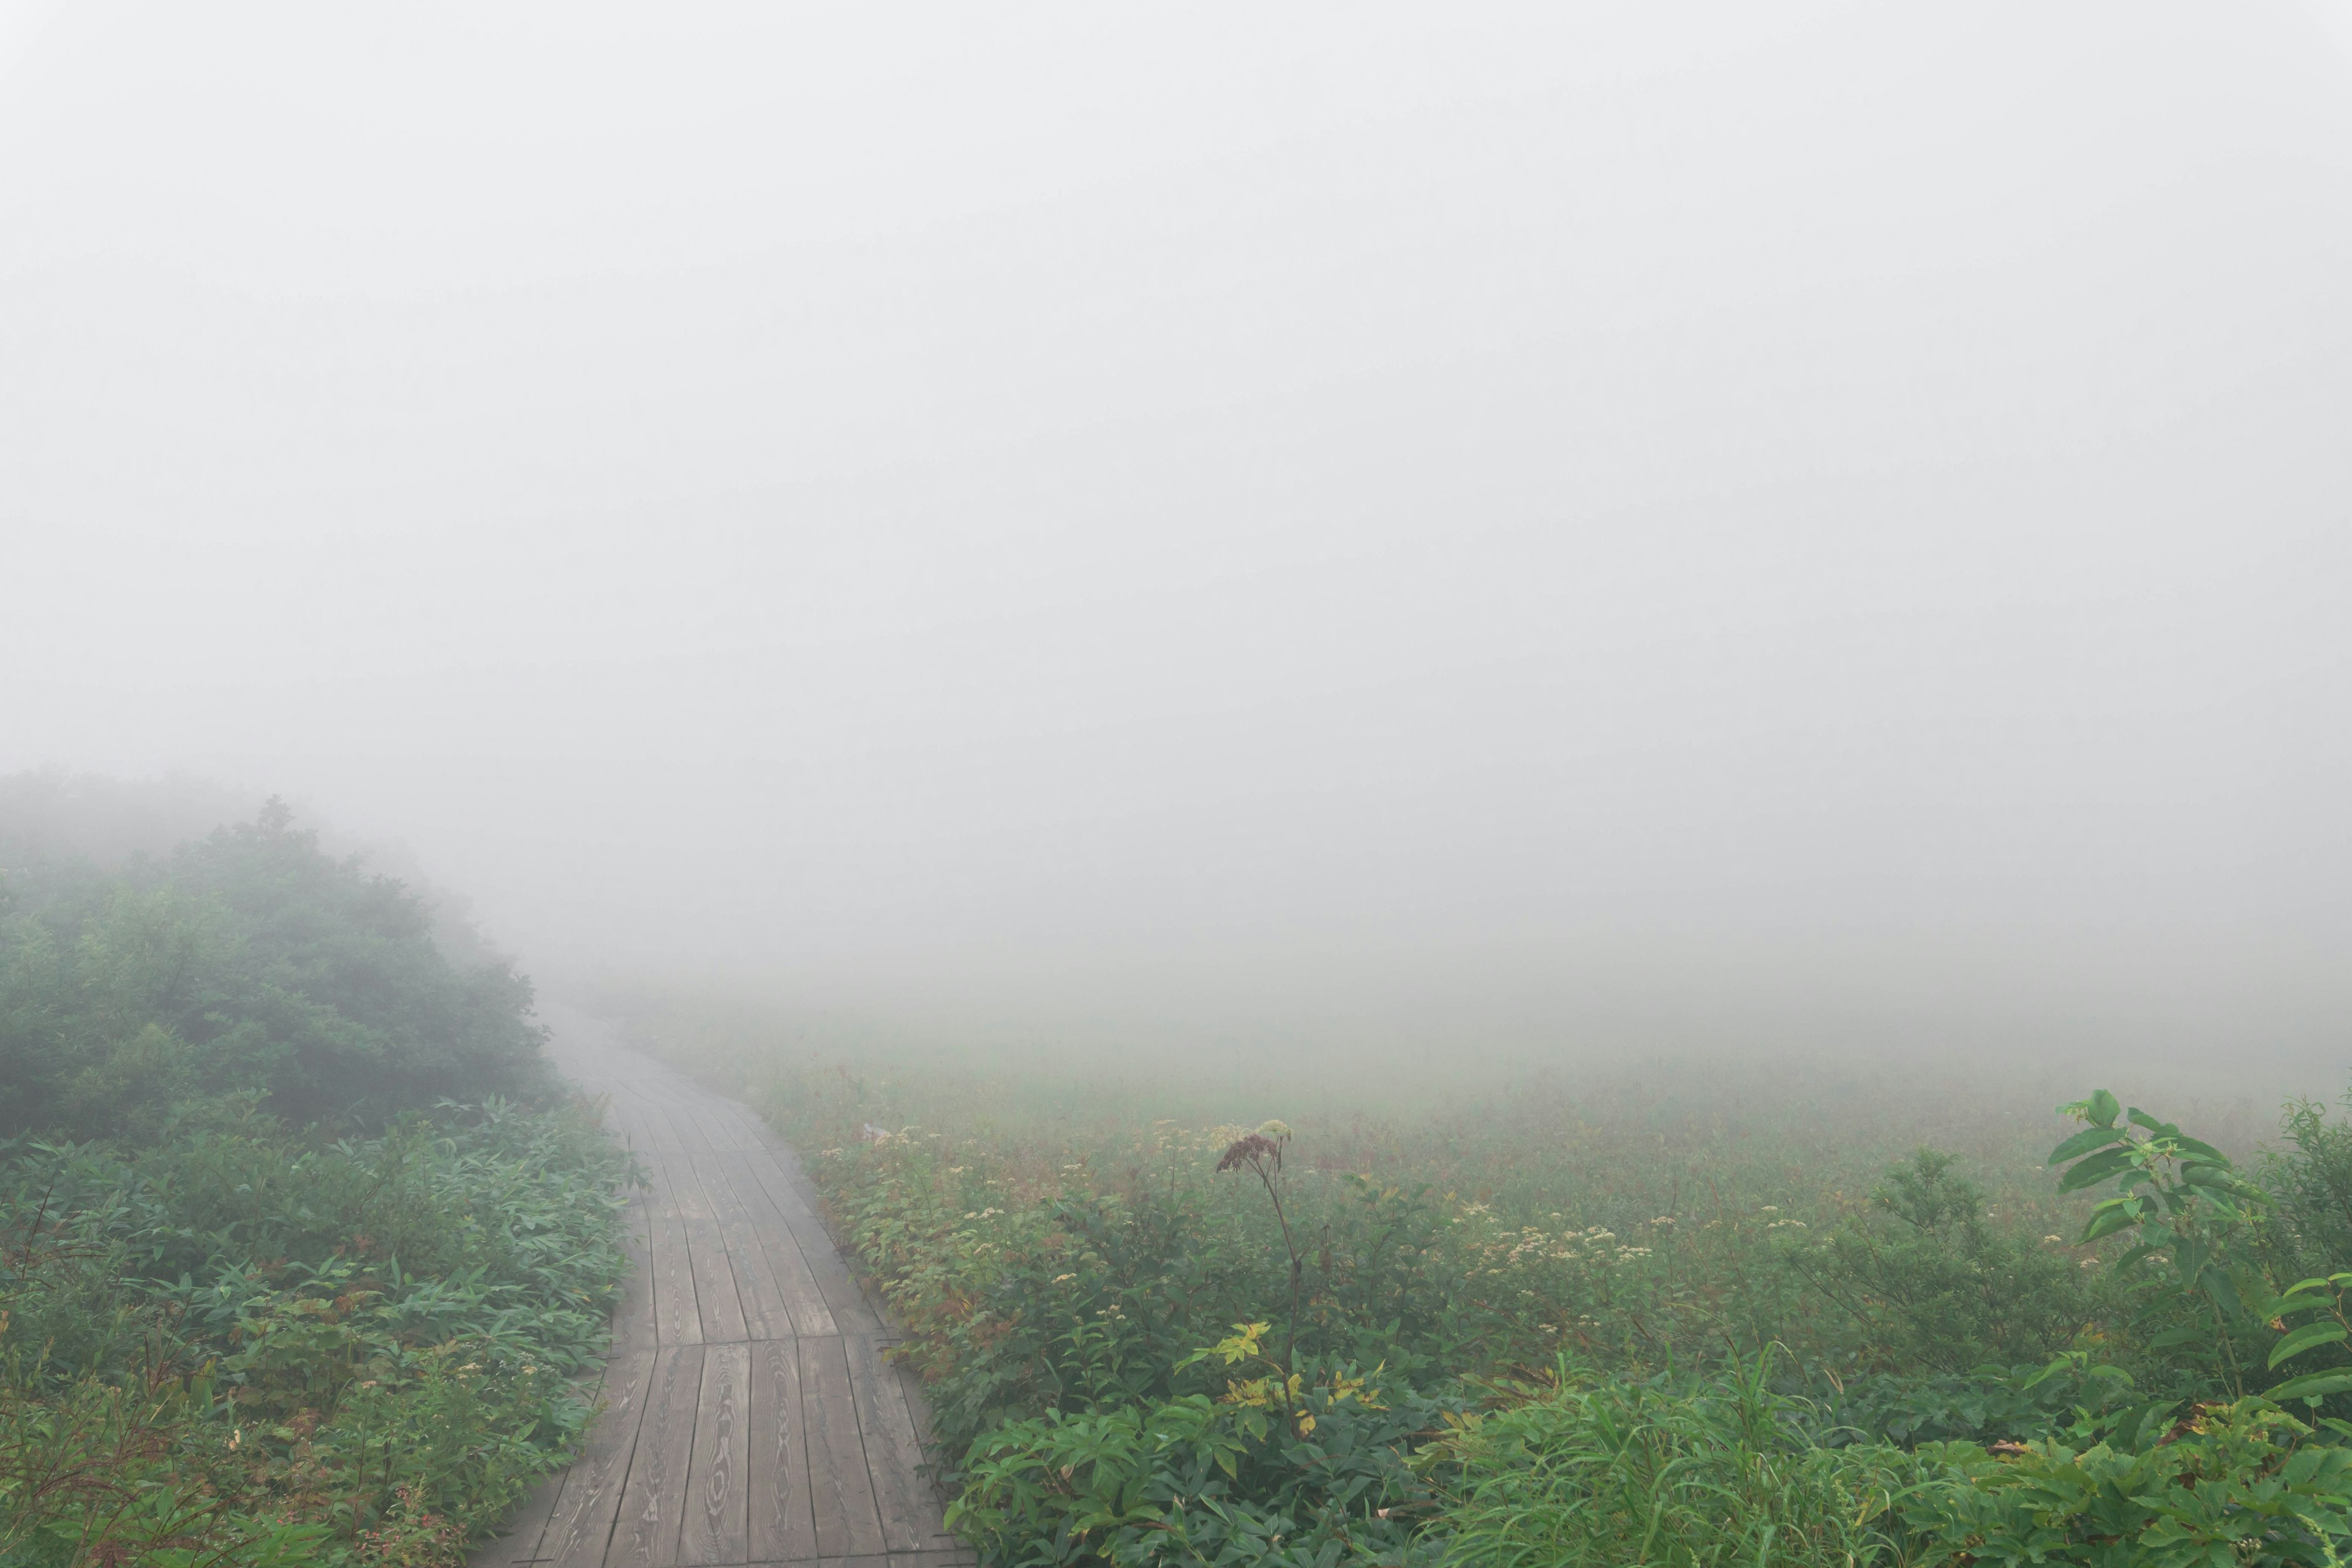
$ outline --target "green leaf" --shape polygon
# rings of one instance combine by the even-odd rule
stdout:
[[[2273,1370],[2283,1362],[2318,1344],[2340,1342],[2352,1335],[2352,1331],[2336,1323],[2321,1322],[2305,1325],[2284,1335],[2270,1353],[2267,1365]]]
[[[2339,1370],[2304,1374],[2263,1391],[2263,1396],[2273,1401],[2294,1398],[2314,1398],[2352,1391],[2352,1371]]]
[[[2060,1192],[2071,1192],[2105,1181],[2134,1165],[2133,1150],[2117,1147],[2094,1153],[2071,1167],[2060,1180]]]
[[[2266,1320],[2324,1304],[2318,1298],[2298,1300],[2305,1292],[2325,1290],[2328,1283],[2326,1279],[2315,1278],[2300,1281],[2253,1309],[2257,1316]]]
[[[2117,1135],[2112,1129],[2092,1126],[2064,1140],[2053,1152],[2047,1163],[2052,1165],[2062,1164],[2115,1142]]]
[[[2128,1227],[2136,1222],[2137,1215],[2136,1205],[2128,1201],[2112,1205],[2103,1205],[2095,1213],[2085,1227],[2078,1245],[2089,1243]]]
[[[2168,1131],[2177,1133],[2177,1130],[2159,1121],[2137,1107],[2129,1107],[2126,1112],[2126,1121],[2154,1133],[2163,1134]]]
[[[2102,1089],[2095,1092],[2085,1103],[2084,1108],[2089,1121],[2099,1127],[2112,1127],[2120,1110],[2120,1103],[2109,1090]]]
[[[2214,1146],[2189,1136],[2176,1134],[2176,1140],[2183,1152],[2226,1169],[2233,1168],[2231,1160]]]

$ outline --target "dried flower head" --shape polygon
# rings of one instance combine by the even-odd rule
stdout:
[[[1224,1151],[1215,1169],[1220,1173],[1248,1164],[1257,1165],[1270,1163],[1277,1170],[1281,1163],[1281,1143],[1260,1131],[1246,1134],[1234,1141]]]

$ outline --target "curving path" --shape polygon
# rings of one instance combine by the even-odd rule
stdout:
[[[972,1561],[945,1531],[936,1490],[919,1470],[929,1426],[919,1383],[879,1355],[893,1337],[816,1220],[816,1200],[791,1152],[752,1111],[618,1044],[603,1025],[559,1014],[551,1053],[568,1076],[609,1100],[609,1120],[651,1168],[652,1192],[637,1194],[628,1216],[635,1269],[615,1317],[614,1344],[603,1384],[605,1405],[582,1459],[530,1497],[508,1532],[476,1552],[474,1568],[670,1568],[674,1565],[807,1564],[814,1568],[948,1568]]]

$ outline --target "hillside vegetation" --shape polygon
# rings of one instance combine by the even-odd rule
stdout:
[[[456,1563],[535,1479],[565,1459],[589,1412],[572,1377],[601,1365],[611,1295],[625,1264],[614,1230],[627,1165],[541,1060],[530,985],[397,882],[325,854],[280,804],[162,855],[115,853],[76,833],[64,781],[32,779],[0,796],[0,1563]]]
[[[890,1301],[934,1397],[954,1526],[993,1563],[2324,1563],[2352,1550],[2351,1129],[2315,1104],[2291,1104],[2273,1135],[2235,1124],[2216,1142],[2099,1092],[2064,1109],[1996,1087],[1783,1066],[1627,1084],[1533,1079],[1419,1112],[1358,1113],[1339,1086],[1315,1114],[1221,1125],[1208,1106],[1241,1098],[1182,1065],[1020,1075],[872,1049],[848,1060],[782,1047],[707,1010],[644,1007],[641,1035],[727,1089],[751,1096],[802,1151],[846,1247]]]

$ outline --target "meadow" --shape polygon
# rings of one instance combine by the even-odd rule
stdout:
[[[934,1401],[951,1523],[992,1563],[2335,1563],[2352,1541],[2352,1373],[2343,1289],[2352,1282],[2352,1130],[2320,1104],[2261,1107],[2192,1073],[2172,1075],[2176,1104],[2137,1109],[2029,1065],[2001,1075],[1836,1058],[1612,1068],[1598,1062],[1474,1071],[1239,1058],[1109,1063],[1079,1056],[813,1046],[757,1012],[641,996],[620,1005],[641,1041],[761,1108],[803,1153],[845,1247],[890,1304]]]
[[[607,1342],[610,1303],[625,1264],[616,1224],[630,1163],[541,1060],[530,984],[401,884],[329,854],[278,805],[159,855],[95,856],[26,826],[69,816],[63,780],[15,780],[0,824],[0,1565],[454,1564],[578,1444]]]

